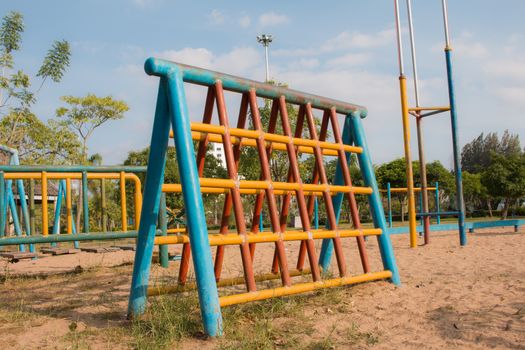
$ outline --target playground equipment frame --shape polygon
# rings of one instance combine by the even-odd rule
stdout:
[[[369,156],[361,120],[366,114],[366,109],[362,107],[211,71],[158,59],[151,58],[146,61],[145,69],[148,74],[158,76],[160,80],[144,194],[144,198],[128,310],[130,317],[141,315],[145,309],[153,243],[189,243],[192,252],[194,269],[205,333],[214,336],[222,334],[222,319],[220,307],[236,303],[304,292],[344,284],[387,278],[398,284],[399,278],[371,160]],[[228,166],[230,179],[200,179],[203,157],[195,156],[193,149],[193,139],[202,137],[202,133],[216,134],[225,145],[227,162],[234,162],[233,145],[233,132],[244,138],[253,138],[262,158],[270,140],[270,144],[283,143],[290,157],[291,168],[296,146],[308,147],[317,155],[322,154],[325,145],[318,142],[311,143],[285,130],[285,138],[263,133],[260,126],[255,125],[256,131],[229,128],[225,116],[222,89],[244,94],[240,109],[250,107],[252,112],[257,97],[272,99],[275,107],[280,109],[282,119],[286,103],[330,111],[330,119],[339,113],[346,116],[342,139],[345,144],[359,146],[352,150],[357,153],[366,188],[353,187],[347,183],[340,168],[334,185],[321,184],[283,183],[272,182],[261,161],[263,181],[246,181],[238,179],[233,167]],[[219,297],[209,245],[235,244],[241,246],[241,252],[255,242],[276,242],[276,247],[285,240],[303,240],[307,247],[314,238],[325,238],[318,264],[325,268],[332,253],[332,237],[334,242],[344,235],[362,237],[368,234],[376,234],[385,270],[352,277],[344,276],[328,280],[319,280],[314,270],[317,266],[311,265],[314,282],[289,285],[290,272],[280,258],[281,277],[285,286],[256,292],[253,272],[244,275],[249,293]],[[356,229],[347,231],[335,229],[321,232],[305,228],[305,212],[301,214],[304,232],[279,232],[280,226],[276,211],[271,211],[273,232],[208,235],[202,200],[203,189],[230,194],[238,227],[244,227],[242,208],[239,213],[239,195],[244,191],[264,191],[269,198],[277,191],[295,191],[299,199],[308,191],[330,196],[333,189],[336,193],[330,201],[339,213],[343,193],[367,193],[375,226],[379,231]],[[201,124],[200,134],[195,133],[189,119],[183,86],[184,82],[213,87],[217,90],[217,101],[222,127]],[[169,189],[182,192],[185,204],[188,234],[169,237],[155,237],[156,228],[155,219],[158,215],[161,192]],[[181,181],[181,185],[162,185],[170,128],[173,132]],[[338,155],[345,154],[346,149],[339,147],[336,151]],[[251,263],[251,258],[243,259],[243,264]],[[238,146],[246,141],[240,139]],[[344,268],[338,260],[339,269]]]
[[[450,43],[446,0],[442,0],[442,6],[445,40],[445,55],[449,101],[449,106],[429,107],[420,106],[415,43],[412,15],[411,0],[406,0],[408,16],[415,98],[416,107],[409,107],[404,69],[403,54],[399,8],[399,0],[394,0],[395,17],[396,23],[401,103],[403,129],[403,134],[408,188],[410,246],[413,248],[417,247],[417,238],[416,219],[412,162],[410,148],[410,130],[409,115],[413,115],[416,119],[417,127],[419,159],[423,200],[423,221],[424,241],[427,245],[430,240],[430,218],[433,214],[428,212],[428,204],[425,155],[424,154],[424,139],[421,125],[423,118],[443,112],[450,111],[453,153],[454,159],[454,172],[456,184],[456,202],[460,243],[462,246],[467,244],[465,221],[465,215],[460,157],[456,102],[455,97],[452,69],[451,53],[452,49]]]

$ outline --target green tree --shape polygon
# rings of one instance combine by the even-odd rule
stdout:
[[[21,48],[22,36],[24,29],[23,16],[17,12],[10,12],[2,18],[0,30],[0,143],[19,150],[22,162],[43,162],[46,156],[50,157],[49,162],[68,162],[74,155],[76,151],[75,141],[71,139],[72,134],[64,133],[64,126],[51,120],[46,123],[42,122],[31,112],[31,108],[36,101],[36,95],[49,77],[56,83],[61,80],[70,62],[70,50],[68,41],[55,41],[45,57],[41,66],[36,76],[42,79],[40,85],[36,92],[31,89],[31,79],[23,70],[15,68],[14,53]]]
[[[492,216],[492,209],[488,195],[486,187],[482,184],[481,179],[481,173],[473,174],[467,171],[462,173],[463,179],[463,189],[465,201],[465,204],[467,212],[474,212],[478,208],[483,206],[484,201],[487,201],[489,212],[489,216],[493,217]]]
[[[88,158],[87,153],[87,142],[92,135],[95,129],[110,120],[118,120],[123,118],[125,112],[129,110],[128,105],[123,101],[113,99],[111,96],[101,97],[91,94],[84,97],[64,96],[61,99],[70,106],[58,108],[56,112],[57,116],[65,118],[67,124],[72,132],[76,132],[81,139],[82,145],[82,163],[86,164]]]
[[[164,183],[173,184],[180,184],[180,178],[175,149],[174,147],[170,146],[167,151]],[[205,158],[205,164],[203,173],[203,177],[220,178],[228,178],[226,171],[221,165],[219,161],[208,151]],[[124,162],[124,165],[141,166],[146,166],[148,161],[149,153],[149,146],[139,151],[128,152],[128,156]],[[224,195],[203,194],[204,207],[207,212],[211,212],[214,217],[217,217],[219,209],[222,208],[223,199]],[[167,197],[167,206],[176,213],[183,212],[184,205],[182,195],[178,194],[169,194]],[[143,184],[145,180],[145,174],[138,174]],[[129,197],[128,202],[132,201],[130,188],[128,192]],[[207,150],[211,149],[211,145]],[[195,149],[197,148],[195,142]]]
[[[525,195],[525,153],[512,155],[508,156],[499,154],[493,152],[491,156],[492,160],[491,165],[482,173],[481,182],[487,189],[489,194],[494,198],[504,200],[504,207],[502,213],[503,220],[507,217],[508,209],[512,202],[517,200]]]
[[[492,162],[491,152],[508,156],[520,154],[521,148],[518,134],[512,134],[506,129],[500,140],[497,133],[490,133],[485,136],[483,132],[479,136],[463,147],[461,157],[461,162],[463,170],[473,173],[479,173],[484,171]]]

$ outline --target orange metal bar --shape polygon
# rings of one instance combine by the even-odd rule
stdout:
[[[251,130],[235,128],[230,128],[228,129],[230,136],[242,137],[250,139],[257,139],[261,138],[265,141],[277,143],[286,144],[289,142],[290,138],[286,136],[270,133],[266,133],[262,131]],[[294,146],[305,146],[311,149],[318,144],[321,149],[339,150],[341,146],[334,143],[324,141],[318,142],[311,140],[293,137],[292,142]],[[204,133],[211,133],[225,136],[225,128],[222,126],[200,123],[192,123],[191,127],[193,131]],[[362,148],[348,145],[344,145],[343,148],[344,152],[362,153]]]
[[[309,292],[325,288],[341,286],[366,282],[390,278],[393,274],[389,271],[379,271],[355,276],[332,279],[306,283],[296,284],[289,287],[282,287],[271,289],[261,290],[249,293],[245,293],[220,297],[220,306],[222,307],[249,302],[290,295]]]
[[[184,285],[180,285],[156,286],[148,288],[148,296],[156,296],[165,294],[176,293],[184,292],[196,289],[196,283],[192,282]],[[244,284],[244,277],[234,277],[232,278],[224,278],[217,282],[217,287],[233,286],[237,285]],[[266,281],[280,279],[282,274],[278,273],[264,273],[266,274],[255,275],[256,282]],[[291,277],[306,276],[311,273],[308,268],[301,271],[297,270],[288,271]]]
[[[381,229],[367,229],[357,230],[353,229],[337,230],[314,230],[309,232],[301,231],[287,231],[280,234],[271,232],[249,233],[245,235],[240,235],[235,233],[221,234],[209,234],[210,246],[233,245],[239,245],[245,243],[266,243],[282,241],[296,241],[307,240],[311,236],[312,239],[316,239],[358,237],[359,235],[368,236],[377,236],[382,234]],[[155,244],[181,244],[190,242],[188,234],[180,234],[178,235],[172,235],[155,237]]]
[[[72,234],[73,230],[72,229],[73,224],[72,209],[72,204],[71,183],[71,179],[67,177],[66,182],[66,208],[67,232],[68,234]]]
[[[125,173],[121,171],[120,176],[120,180],[119,184],[120,188],[121,210],[121,220],[122,230],[123,232],[127,232],[127,217],[126,198],[125,177]]]

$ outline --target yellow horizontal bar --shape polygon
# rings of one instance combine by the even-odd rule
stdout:
[[[412,112],[429,111],[446,111],[450,110],[450,107],[448,106],[441,106],[437,107],[414,107],[407,109]]]
[[[391,188],[390,192],[393,193],[406,192],[409,190],[406,188]],[[433,191],[437,188],[433,187],[427,187],[427,191]],[[419,187],[414,187],[414,191],[416,192],[421,191],[421,188]],[[384,193],[388,193],[386,189],[381,189],[380,192]]]
[[[159,286],[149,287],[147,292],[149,296],[156,296],[164,294],[175,293],[183,292],[196,289],[196,283],[192,282],[184,285],[177,285]],[[234,277],[232,278],[228,278],[222,279],[217,283],[217,287],[233,286],[242,284],[246,283],[244,277]],[[275,274],[273,273],[267,273],[263,274],[254,276],[256,282],[259,282],[271,280],[280,279],[281,277],[280,273]],[[300,271],[296,270],[289,271],[290,277],[305,276],[312,274],[309,268]]]
[[[231,136],[242,137],[252,139],[257,139],[261,137],[264,141],[268,141],[277,143],[286,144],[291,140],[294,146],[305,146],[310,147],[313,152],[313,147],[318,146],[322,149],[339,150],[342,148],[345,152],[362,153],[362,148],[357,146],[345,145],[323,141],[316,141],[307,139],[291,137],[291,138],[287,136],[244,129],[236,128],[229,128],[228,130]],[[203,133],[224,135],[227,129],[223,126],[203,123],[195,123],[191,123],[191,130]]]
[[[391,271],[380,271],[354,276],[337,278],[321,281],[296,284],[288,287],[281,287],[233,295],[225,296],[219,298],[221,308],[222,307],[254,301],[258,301],[271,298],[309,292],[321,289],[359,283],[391,278],[392,274]]]
[[[177,228],[167,229],[167,231],[165,231],[169,234],[176,233],[181,233],[186,232],[186,228],[182,227],[184,228]]]
[[[230,193],[230,188],[201,187],[201,193],[218,194],[225,194]],[[161,191],[168,193],[182,193],[182,186],[179,184],[164,184]],[[239,189],[240,193],[244,195],[254,195],[266,192],[264,189]],[[274,195],[285,195],[287,194],[294,195],[297,193],[292,190],[274,190]],[[313,195],[322,196],[324,192],[318,191],[304,191],[304,195]],[[331,193],[332,195],[336,195],[336,193]]]
[[[5,173],[5,179],[41,179],[41,172],[11,172],[9,173]],[[60,179],[81,179],[83,174],[78,172],[72,173],[57,173],[47,172],[47,180]],[[113,179],[117,180],[120,179],[120,173],[87,173],[87,179]],[[125,179],[141,180],[134,173],[125,173]]]
[[[192,139],[198,141],[204,140],[207,134],[208,136],[208,141],[215,143],[223,143],[222,136],[215,134],[211,134],[203,133],[196,131],[192,131]],[[240,142],[240,146],[257,147],[256,139],[246,138],[241,138],[234,136],[230,137],[232,145],[238,145]],[[265,148],[269,148],[271,144],[273,150],[280,151],[287,151],[286,145],[282,143],[265,142]],[[300,153],[314,154],[314,148],[307,146],[297,146],[299,154]],[[326,156],[337,156],[338,154],[337,150],[327,149],[322,149],[322,154]]]
[[[284,241],[294,241],[307,240],[309,236],[313,239],[321,239],[338,237],[342,238],[362,236],[366,236],[381,235],[382,230],[377,228],[372,229],[365,229],[359,230],[351,229],[334,231],[332,230],[314,230],[309,233],[304,231],[287,231],[281,234],[269,232],[253,233],[249,233],[245,235],[240,235],[236,233],[222,234],[208,234],[210,246],[235,245],[241,244],[245,242],[250,243],[261,243],[276,242],[281,239]],[[185,234],[180,235],[160,236],[155,237],[155,244],[176,244],[189,243],[189,236]]]
[[[280,182],[258,181],[252,181],[244,180],[239,182],[229,179],[200,178],[200,187],[207,188],[205,187],[213,188],[232,189],[238,184],[240,190],[244,189],[255,190],[262,190],[272,188],[275,190],[292,191],[303,189],[303,191],[317,192],[321,193],[328,190],[332,193],[348,193],[352,192],[356,194],[371,194],[373,190],[369,187],[328,185],[318,184],[304,184]],[[164,184],[162,188],[164,192],[181,192],[180,184]],[[221,190],[219,193],[224,193]]]

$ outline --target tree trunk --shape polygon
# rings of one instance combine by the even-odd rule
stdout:
[[[489,215],[492,219],[493,215],[491,203],[491,200],[489,199],[487,199],[487,205],[489,213]]]
[[[504,220],[507,218],[508,211],[510,200],[509,198],[505,198],[504,207],[502,213],[501,219]]]

